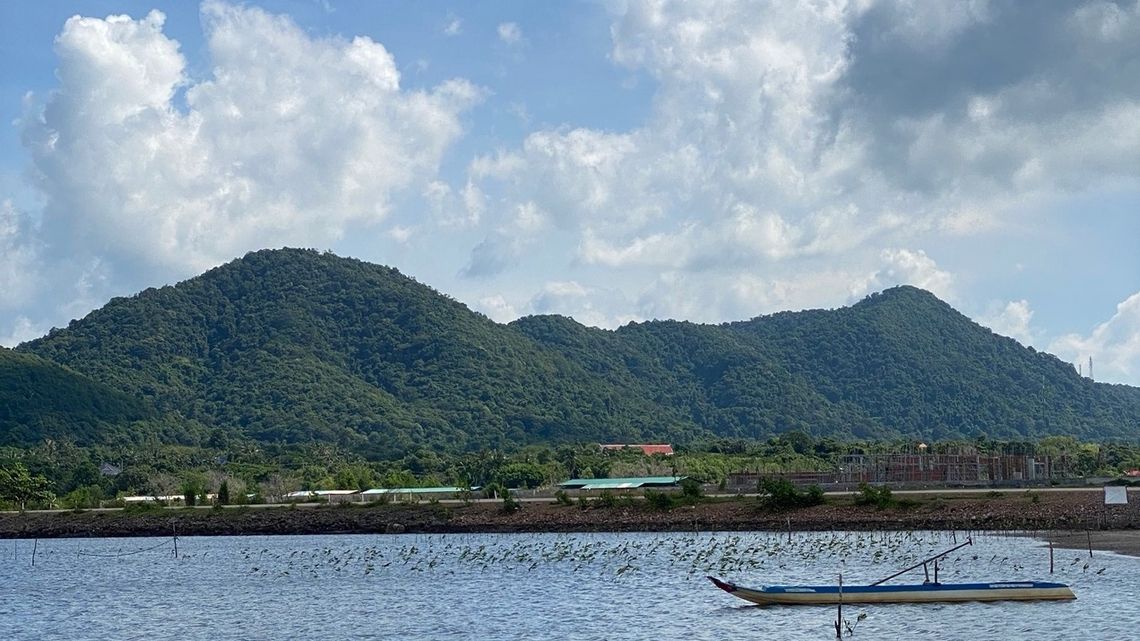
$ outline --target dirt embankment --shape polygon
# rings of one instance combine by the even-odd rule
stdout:
[[[1140,505],[1115,506],[1106,510],[1099,490],[1072,492],[1034,492],[993,495],[942,495],[903,499],[898,506],[882,509],[853,505],[849,499],[832,499],[825,505],[790,511],[772,511],[761,508],[755,499],[717,500],[665,510],[654,509],[644,501],[619,499],[606,507],[597,501],[586,506],[526,502],[514,513],[505,512],[500,503],[391,505],[339,507],[188,509],[157,509],[146,511],[79,512],[0,514],[0,538],[37,538],[123,536],[214,535],[376,533],[664,531],[833,530],[1053,530],[1140,530]]]

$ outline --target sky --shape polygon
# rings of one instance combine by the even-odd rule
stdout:
[[[789,310],[841,307],[896,284],[921,286],[994,331],[1072,363],[1100,381],[1140,385],[1140,10],[1132,0],[1063,2],[817,0],[810,2],[498,2],[285,0],[249,2],[0,2],[0,345],[16,345],[83,316],[115,297],[178,282],[257,249],[305,246],[391,266],[503,323],[528,314],[563,314],[597,328],[668,317],[712,324]]]

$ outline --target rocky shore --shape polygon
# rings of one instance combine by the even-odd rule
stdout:
[[[887,509],[854,505],[850,498],[830,498],[825,505],[786,511],[764,509],[755,498],[716,499],[659,510],[642,500],[622,499],[568,505],[524,501],[516,511],[507,512],[501,502],[477,502],[466,505],[434,503],[356,506],[238,507],[219,508],[7,513],[0,514],[0,538],[94,537],[228,535],[376,533],[572,532],[623,531],[876,530],[1050,531],[1099,530],[1125,531],[1140,529],[1140,501],[1106,510],[1101,491],[1037,491],[1003,494],[932,494],[903,498]]]

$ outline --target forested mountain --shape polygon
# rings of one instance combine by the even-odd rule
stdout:
[[[31,445],[45,438],[66,438],[87,441],[108,430],[121,433],[130,423],[154,416],[141,399],[100,384],[61,366],[29,354],[21,354],[0,347],[0,441],[7,444]]]
[[[904,285],[874,295],[846,309],[777,314],[724,326],[732,332],[752,337],[773,349],[776,358],[828,400],[857,404],[879,425],[892,432],[917,433],[939,439],[984,434],[992,438],[1013,439],[1070,434],[1082,438],[1140,438],[1140,388],[1101,384],[1078,375],[1072,365],[979,326],[928,292]]]
[[[717,326],[668,321],[631,324],[616,331],[587,328],[566,317],[538,316],[500,325],[392,269],[311,250],[258,251],[180,284],[117,299],[66,328],[18,347],[19,359],[37,357],[65,367],[57,370],[91,384],[114,410],[97,425],[139,423],[139,415],[162,439],[193,443],[221,432],[264,442],[331,441],[373,457],[393,456],[419,446],[460,450],[559,441],[688,441],[712,436],[763,437],[792,430],[843,437],[1024,437],[1068,433],[1085,438],[1135,437],[1140,426],[1140,389],[1091,383],[1056,358],[1027,349],[978,326],[926,292],[908,287],[891,289],[845,309],[780,314]],[[0,442],[22,442],[48,433],[20,419],[0,426]],[[90,441],[121,434],[122,430],[96,431],[96,424],[76,414],[75,439]],[[10,416],[35,415],[35,406],[17,397]],[[2,375],[25,364],[8,355],[0,364]]]
[[[134,297],[116,299],[80,321],[20,348],[151,400],[159,411],[184,417],[190,423],[236,430],[260,441],[333,441],[380,457],[424,445],[455,448],[498,447],[543,440],[634,440],[656,435],[667,439],[680,438],[694,426],[645,398],[603,378],[592,376],[579,364],[391,269],[308,250],[259,251],[173,287],[147,290]]]

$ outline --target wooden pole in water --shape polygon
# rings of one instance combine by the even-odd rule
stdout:
[[[842,578],[842,572],[839,575],[839,591],[837,619],[835,623],[836,637],[839,640],[842,636],[842,585],[843,587]]]
[[[35,559],[36,553],[38,546],[38,539],[37,537],[34,541],[33,553],[31,559],[31,566],[34,567],[35,563]]]
[[[1049,552],[1050,570],[1050,574],[1054,574],[1054,549],[1053,542],[1051,539],[1049,542]]]
[[[1090,530],[1086,530],[1087,537],[1088,543],[1088,547],[1089,557],[1092,558],[1093,556],[1093,551],[1091,545],[1091,532]]]
[[[792,540],[792,533],[790,521],[790,517],[786,517],[787,526],[788,542],[790,543]]]
[[[172,520],[173,546],[174,547],[173,552],[174,558],[177,559],[178,557],[178,550],[176,526],[176,521]]]

